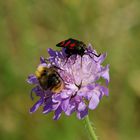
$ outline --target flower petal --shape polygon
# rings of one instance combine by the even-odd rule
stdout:
[[[77,118],[79,119],[83,119],[87,114],[88,116],[88,109],[86,108],[82,111],[78,111],[77,114]]]
[[[51,98],[47,98],[45,102],[45,105],[43,109],[43,113],[46,114],[52,111],[53,107],[52,108],[53,103]]]
[[[36,102],[30,110],[30,113],[32,113],[36,111],[43,103],[43,99],[41,97],[40,100]]]
[[[48,105],[50,104],[46,105],[43,109],[43,114],[47,114],[52,111],[52,105]]]
[[[59,105],[59,107],[55,112],[53,119],[56,120],[58,120],[60,118],[62,110],[62,109]]]
[[[42,63],[46,63],[46,62],[44,57],[40,57],[40,61],[41,65]]]
[[[28,76],[27,82],[30,84],[38,84],[38,81],[35,75],[32,74]]]
[[[67,110],[69,103],[69,99],[66,99],[62,101],[61,107],[64,112]]]
[[[107,87],[101,86],[100,85],[100,89],[103,94],[104,95],[109,96],[109,91]]]
[[[77,109],[79,110],[77,111],[84,111],[86,107],[86,104],[85,103],[81,101],[79,104]]]
[[[65,114],[68,116],[70,116],[75,110],[75,106],[76,108],[75,104],[71,103],[68,105],[66,112],[65,110]]]
[[[48,52],[50,56],[55,57],[56,55],[56,51],[55,51],[50,48],[48,48]]]
[[[60,94],[62,99],[64,99],[69,98],[72,94],[72,90],[63,90]]]
[[[110,80],[109,73],[109,65],[108,65],[102,69],[102,75],[101,75],[106,81],[107,86]]]
[[[89,109],[94,110],[97,106],[99,102],[99,97],[95,94],[93,94],[91,99],[89,103],[89,107],[88,105]]]
[[[99,58],[98,61],[100,64],[104,61],[107,56],[107,53],[102,54]]]

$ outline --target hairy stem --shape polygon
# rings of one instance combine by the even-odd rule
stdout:
[[[90,121],[88,115],[85,117],[86,126],[92,140],[98,140],[98,139],[95,133]]]

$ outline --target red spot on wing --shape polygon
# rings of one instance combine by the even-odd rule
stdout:
[[[67,47],[71,42],[69,39],[64,46]]]
[[[78,46],[76,45],[80,42],[79,41],[71,38],[70,39],[62,41],[55,46],[62,47],[67,47],[71,49],[72,49],[76,46]]]
[[[74,48],[76,45],[76,43],[72,43],[71,45],[70,43],[70,49]]]

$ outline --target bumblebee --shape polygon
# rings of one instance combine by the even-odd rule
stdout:
[[[63,79],[62,79],[57,71],[57,70],[58,69],[53,66],[49,68],[47,66],[43,66],[42,65],[38,66],[38,67],[35,73],[35,74],[38,79],[40,85],[43,90],[49,90],[53,92],[54,93],[58,93],[62,91],[64,87],[64,84]]]

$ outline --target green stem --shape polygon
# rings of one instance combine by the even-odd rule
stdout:
[[[94,131],[88,116],[88,114],[85,118],[86,126],[88,130],[92,140],[98,140],[98,139]]]

